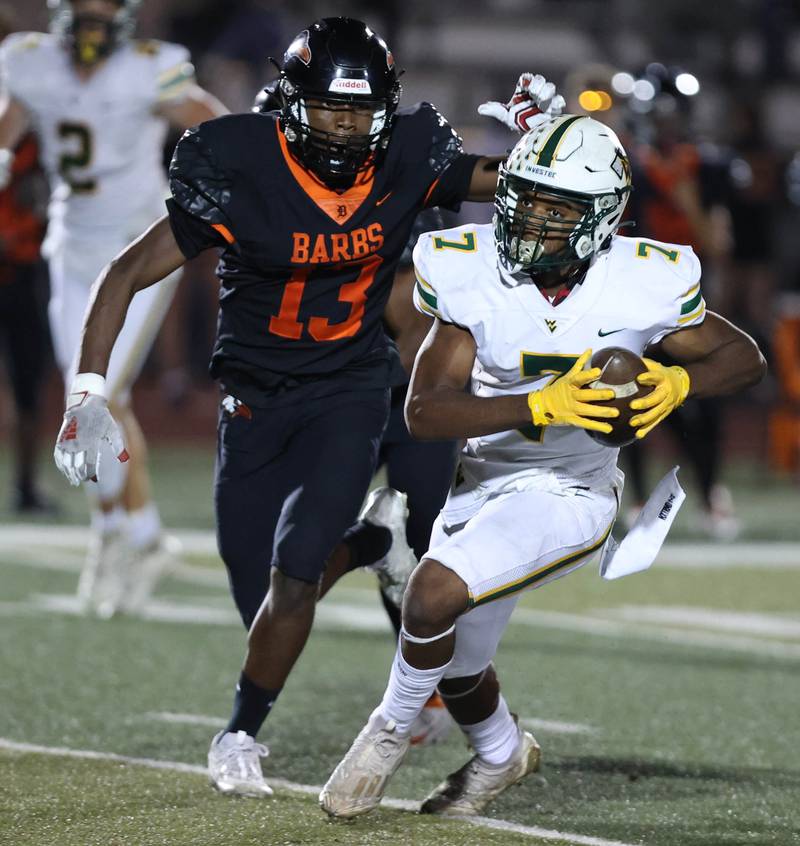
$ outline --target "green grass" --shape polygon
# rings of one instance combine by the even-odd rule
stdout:
[[[490,809],[490,816],[522,825],[651,846],[799,845],[800,745],[800,651],[770,654],[771,646],[800,647],[797,634],[763,635],[754,630],[726,632],[703,626],[638,624],[605,633],[552,625],[531,611],[560,612],[584,621],[618,621],[621,606],[693,607],[798,621],[798,571],[760,568],[680,570],[664,568],[609,584],[599,579],[593,566],[525,596],[519,621],[510,626],[496,661],[510,707],[522,717],[576,724],[592,729],[584,733],[534,728],[544,753],[542,771],[506,793]],[[43,610],[35,596],[73,593],[78,573],[50,567],[32,568],[21,553],[3,545],[0,526],[0,739],[202,765],[213,728],[154,720],[153,711],[226,718],[244,649],[244,633],[238,626],[117,619],[107,623]],[[82,760],[0,750],[0,843],[48,846],[283,844],[545,844],[542,838],[485,830],[388,809],[349,824],[328,822],[311,796],[281,789],[267,801],[225,799],[209,789],[203,777],[102,760]],[[265,774],[303,785],[321,785],[382,694],[393,649],[389,631],[360,632],[326,622],[323,615],[263,734],[271,750]],[[157,491],[169,501],[168,522],[181,526],[210,527],[210,458],[204,451],[157,452]],[[417,801],[469,755],[462,740],[454,735],[437,748],[414,750],[390,786],[389,796]],[[231,609],[225,587],[170,578],[157,595],[172,602]],[[353,573],[324,602],[346,604],[353,614],[374,613],[376,598],[370,576]],[[738,498],[744,514],[780,511],[790,538],[793,503],[778,484]],[[83,497],[64,486],[68,522],[83,520]],[[211,556],[195,556],[193,564],[220,566]],[[745,479],[754,471],[741,467],[731,477]]]

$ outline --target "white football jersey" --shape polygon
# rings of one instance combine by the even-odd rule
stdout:
[[[131,226],[131,235],[137,234],[161,212],[167,192],[162,160],[162,148],[168,123],[153,113],[157,106],[182,100],[194,79],[188,51],[183,46],[157,41],[129,41],[117,47],[86,81],[75,72],[70,55],[56,35],[39,33],[15,33],[6,38],[0,47],[0,76],[4,89],[27,109],[40,142],[42,161],[51,181],[50,227],[78,234],[96,232],[104,227]]]
[[[621,346],[641,355],[647,345],[676,330],[703,322],[706,307],[700,289],[700,264],[691,247],[664,243],[650,239],[614,236],[609,249],[595,257],[582,283],[555,307],[534,284],[517,284],[499,273],[492,225],[468,225],[421,235],[413,253],[417,281],[413,300],[420,311],[468,330],[475,339],[477,350],[470,389],[478,397],[493,397],[511,393],[526,393],[567,371],[585,350]],[[489,493],[518,474],[526,475],[539,470],[592,485],[614,479],[618,449],[601,445],[578,427],[552,426],[543,429],[532,426],[469,439],[460,458],[464,480],[456,487]]]

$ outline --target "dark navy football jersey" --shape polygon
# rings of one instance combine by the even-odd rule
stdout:
[[[170,168],[171,199],[167,203],[173,232],[181,249],[188,258],[213,245],[224,248],[218,270],[221,286],[218,334],[211,365],[211,374],[244,400],[257,405],[288,388],[314,382],[326,392],[341,390],[344,381],[356,379],[360,388],[389,385],[394,347],[383,331],[381,317],[390,292],[394,272],[420,209],[436,205],[454,209],[465,199],[477,156],[464,155],[460,139],[434,107],[424,103],[397,112],[388,150],[379,168],[367,172],[354,186],[341,194],[329,189],[304,170],[289,151],[275,114],[249,113],[222,117],[187,131],[178,144]]]

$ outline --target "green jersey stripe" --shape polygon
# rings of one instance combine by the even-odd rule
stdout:
[[[422,301],[434,310],[438,310],[438,304],[437,297],[424,289],[418,280],[416,284],[418,294]]]
[[[689,313],[696,309],[700,303],[702,299],[702,293],[699,289],[695,296],[690,300],[684,303],[681,308],[681,314],[684,315]]]

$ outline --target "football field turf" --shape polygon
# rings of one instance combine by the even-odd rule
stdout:
[[[501,647],[496,664],[510,705],[543,746],[543,768],[495,802],[479,826],[415,816],[409,809],[470,754],[456,733],[437,747],[412,751],[389,788],[390,807],[351,823],[329,822],[317,807],[315,794],[382,694],[394,645],[371,576],[348,575],[319,607],[315,631],[263,734],[272,751],[264,766],[276,796],[263,801],[220,797],[209,788],[202,771],[210,736],[225,722],[245,640],[232,605],[211,535],[207,452],[187,450],[156,455],[157,489],[168,523],[181,529],[185,561],[160,586],[143,619],[94,620],[77,616],[72,598],[85,545],[82,496],[63,487],[69,509],[63,526],[3,523],[0,538],[0,843],[70,846],[252,844],[549,844],[691,846],[800,843],[800,763],[800,611],[800,548],[763,543],[765,534],[795,539],[797,497],[791,489],[761,485],[743,506],[747,541],[727,547],[699,545],[684,530],[650,572],[611,583],[600,581],[594,565],[524,597]]]

